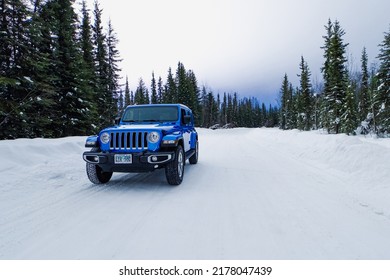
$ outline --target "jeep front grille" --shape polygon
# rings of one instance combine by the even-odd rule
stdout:
[[[148,132],[139,132],[135,131],[137,132],[111,132],[110,135],[110,150],[124,150],[135,151],[146,150],[148,147],[147,136]]]

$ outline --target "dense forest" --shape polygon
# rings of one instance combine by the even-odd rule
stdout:
[[[346,54],[347,43],[343,41],[344,32],[338,21],[328,23],[325,30],[323,49],[324,53],[323,74],[323,83],[314,90],[311,80],[309,66],[302,56],[300,66],[300,84],[295,89],[285,74],[281,87],[279,106],[267,106],[254,97],[241,97],[236,93],[215,93],[209,88],[199,85],[194,71],[186,69],[182,62],[178,62],[176,69],[167,69],[167,77],[155,77],[153,72],[150,79],[141,78],[131,91],[127,78],[125,83],[121,84],[120,54],[117,47],[119,40],[110,21],[105,27],[102,22],[102,11],[97,1],[91,12],[84,1],[77,12],[75,0],[0,0],[0,139],[44,137],[58,137],[94,134],[104,127],[112,124],[112,120],[119,115],[127,105],[151,103],[183,103],[193,109],[196,119],[196,125],[202,127],[279,127],[283,129],[298,129],[302,130],[325,129],[330,133],[373,133],[386,136],[390,130],[390,32],[386,33],[378,57],[380,64],[369,70],[366,49],[362,50],[361,71],[355,73],[349,70]]]

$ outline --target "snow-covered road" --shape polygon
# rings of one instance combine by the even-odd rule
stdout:
[[[338,135],[327,135],[316,132],[281,131],[277,129],[256,129],[210,130],[200,129],[200,158],[197,165],[186,165],[184,182],[175,188],[167,184],[163,170],[145,174],[115,174],[109,184],[99,186],[89,183],[85,173],[85,164],[81,157],[84,147],[85,136],[46,140],[41,139],[6,141],[0,142],[0,259],[390,259],[390,139],[376,139]]]

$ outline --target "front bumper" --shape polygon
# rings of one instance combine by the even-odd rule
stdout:
[[[88,151],[83,153],[83,158],[86,162],[99,165],[104,172],[149,172],[159,168],[164,167],[168,163],[175,159],[175,152],[155,152],[133,153],[125,153],[127,154],[131,154],[132,158],[132,163],[115,163],[114,159],[116,154],[124,155],[121,153],[116,153],[100,152]]]

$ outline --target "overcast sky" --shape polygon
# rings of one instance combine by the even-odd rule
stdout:
[[[131,90],[135,90],[141,76],[149,88],[152,70],[166,82],[167,72],[170,66],[174,72],[179,61],[183,63],[187,70],[192,69],[198,79],[199,86],[205,85],[212,89],[214,93],[237,92],[240,97],[257,96],[261,102],[276,104],[283,76],[286,72],[294,86],[298,86],[299,65],[301,55],[305,58],[312,73],[313,82],[322,80],[320,69],[323,62],[323,51],[320,47],[324,44],[325,26],[329,18],[333,21],[337,19],[346,33],[344,37],[345,43],[349,43],[348,52],[354,67],[359,68],[362,49],[366,46],[370,64],[374,63],[379,52],[378,44],[384,40],[384,32],[389,32],[390,24],[390,0],[354,1],[350,0],[206,0],[98,0],[103,11],[103,20],[106,25],[109,17],[120,41],[118,47],[122,60],[120,65],[123,77],[128,76]],[[94,0],[87,0],[92,11]]]

